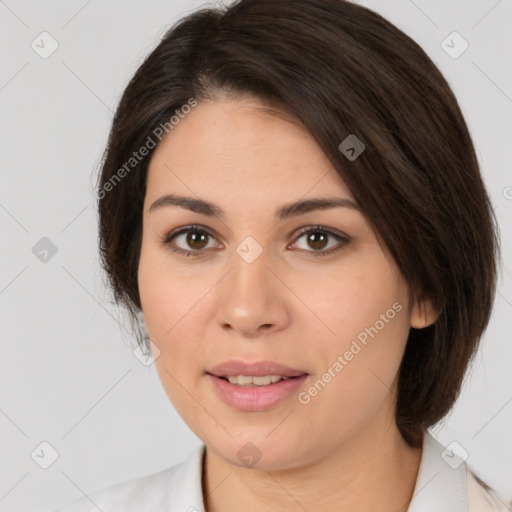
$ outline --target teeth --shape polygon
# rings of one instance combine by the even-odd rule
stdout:
[[[278,375],[258,376],[244,376],[240,375],[238,376],[226,376],[230,383],[246,387],[261,386],[266,386],[277,382],[281,380],[287,380],[290,378]]]

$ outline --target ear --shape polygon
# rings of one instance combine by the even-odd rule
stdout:
[[[413,306],[411,311],[410,324],[412,328],[421,329],[427,327],[434,323],[440,315],[440,311],[436,310],[431,299],[426,298],[421,300],[416,301]]]

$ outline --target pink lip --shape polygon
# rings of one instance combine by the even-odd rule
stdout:
[[[244,411],[250,412],[263,411],[272,407],[285,398],[298,390],[303,383],[307,378],[309,374],[303,374],[300,376],[265,386],[257,387],[244,387],[232,384],[228,380],[209,374],[206,376],[213,384],[219,398],[232,407]],[[239,374],[244,375],[244,373]]]
[[[229,360],[213,367],[206,372],[209,374],[220,377],[243,375],[250,376],[255,376],[278,375],[288,377],[297,377],[308,373],[303,370],[291,368],[269,360],[252,363],[248,363],[238,360]]]
[[[300,388],[308,376],[307,372],[282,365],[273,361],[264,361],[252,363],[248,363],[238,360],[230,360],[213,367],[207,371],[207,376],[212,383],[220,399],[229,405],[242,411],[262,411],[270,408]],[[291,378],[267,386],[255,387],[245,387],[232,384],[223,377],[240,375],[251,376],[279,375]]]

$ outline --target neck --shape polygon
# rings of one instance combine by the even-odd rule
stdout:
[[[233,512],[242,509],[247,512],[295,510],[299,511],[308,510],[366,512],[390,511],[405,512],[412,498],[421,458],[422,448],[412,448],[403,439],[393,420],[384,428],[373,428],[369,431],[362,431],[348,441],[339,445],[305,465],[283,470],[261,470],[241,467],[230,463],[211,450],[206,450],[203,481],[206,512]]]

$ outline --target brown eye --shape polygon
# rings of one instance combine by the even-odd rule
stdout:
[[[317,250],[323,250],[328,242],[329,236],[324,233],[320,231],[314,231],[306,234],[306,239],[308,244],[313,248]]]
[[[334,253],[341,249],[350,242],[349,238],[340,234],[334,232],[321,226],[309,227],[302,230],[297,240],[293,245],[296,245],[298,240],[305,238],[307,247],[304,251],[311,253],[315,256],[321,256]],[[329,248],[329,239],[335,239],[338,243],[334,242]]]
[[[198,226],[188,226],[171,233],[161,242],[173,252],[187,256],[199,257],[207,254],[206,249],[215,247],[208,246],[210,239],[214,240],[214,236],[208,231]],[[314,226],[302,229],[298,237],[292,246],[296,245],[298,240],[305,238],[307,246],[306,248],[300,248],[301,252],[308,253],[314,257],[327,256],[340,250],[346,245],[350,243],[349,238],[333,231],[322,226]],[[329,246],[329,240],[333,240],[335,242]]]
[[[194,249],[200,249],[204,248],[207,244],[207,239],[209,236],[206,232],[192,231],[188,231],[186,234],[185,241],[188,246]]]
[[[207,231],[196,226],[190,226],[171,233],[163,240],[163,244],[169,247],[174,252],[190,256],[202,255],[199,253],[206,252],[202,249],[208,248],[209,239],[214,237]]]

